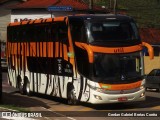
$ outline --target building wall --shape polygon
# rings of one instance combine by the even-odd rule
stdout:
[[[43,18],[47,18],[51,17],[51,15],[48,11],[41,9],[28,9],[24,10],[23,9],[19,10],[12,10],[11,17],[11,22],[14,22],[16,20],[20,21],[21,18],[22,20],[26,18],[29,19],[36,19]]]
[[[160,56],[155,56],[153,60],[151,60],[150,61],[149,56],[144,56],[144,62],[145,70],[145,74],[148,74],[152,69],[156,69],[159,68],[160,70]]]
[[[0,4],[0,41],[4,41],[5,43],[6,39],[6,35],[7,27],[8,24],[11,20],[11,10],[7,7],[18,3],[21,1],[15,0],[9,0],[5,2]]]
[[[7,25],[10,21],[10,10],[5,9],[2,7],[0,7],[0,40],[2,41],[6,41],[6,35]]]

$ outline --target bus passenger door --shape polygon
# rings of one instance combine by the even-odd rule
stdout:
[[[70,38],[72,42],[74,53],[74,84],[75,89],[77,98],[79,100],[81,100],[82,95],[85,88],[85,84],[89,75],[89,60],[87,51],[81,47],[80,48],[80,44],[87,44],[87,40],[85,26],[84,21],[78,18],[72,18],[74,19],[70,19],[70,32],[71,37]]]

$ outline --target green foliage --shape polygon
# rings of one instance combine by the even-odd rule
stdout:
[[[118,10],[126,10],[126,12],[128,15],[133,17],[137,22],[140,28],[141,27],[149,27],[160,28],[160,0],[117,0],[118,4]],[[100,0],[102,1],[96,4],[98,5],[102,5],[109,6],[109,1],[111,0]],[[112,0],[113,3],[114,0]]]
[[[14,110],[20,112],[30,112],[26,109],[21,107],[18,107],[14,105],[0,105],[1,110],[2,109],[4,109],[9,110],[7,109]]]

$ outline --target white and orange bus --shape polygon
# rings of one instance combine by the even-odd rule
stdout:
[[[76,104],[78,101],[96,104],[139,101],[145,100],[145,79],[143,78],[144,72],[144,66],[142,49],[145,45],[148,49],[151,60],[153,57],[153,49],[149,44],[142,42],[139,36],[137,27],[133,19],[129,16],[109,14],[103,15],[93,14],[95,15],[85,14],[83,15],[74,15],[44,19],[40,19],[10,23],[8,26],[7,34],[8,38],[7,43],[8,75],[10,85],[18,88],[22,94],[30,94],[31,92],[40,93],[67,99],[69,104]]]

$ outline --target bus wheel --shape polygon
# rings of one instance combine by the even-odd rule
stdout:
[[[75,90],[73,87],[72,89],[68,91],[68,97],[67,101],[68,99],[68,104],[71,105],[76,105],[77,103],[76,95]]]
[[[26,93],[29,97],[31,94],[30,87],[30,83],[28,82],[27,81],[26,88]]]
[[[24,92],[25,94],[24,89],[23,85],[22,80],[19,79],[18,81],[18,85],[19,91],[23,96]]]
[[[25,83],[24,88],[25,94],[29,96],[31,95],[30,87],[30,83],[27,78],[26,80],[25,78]]]

